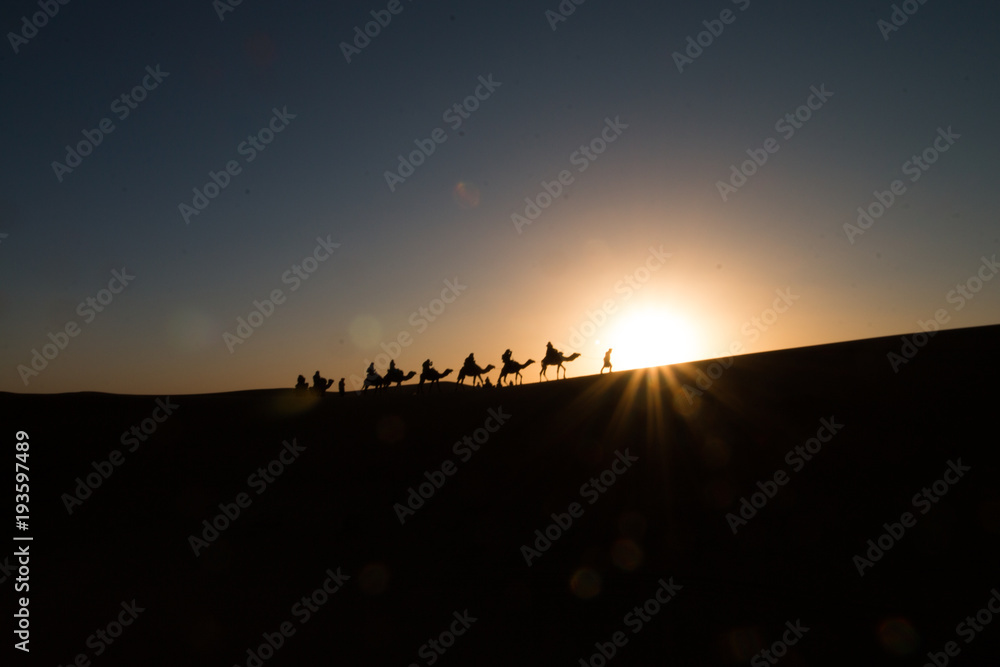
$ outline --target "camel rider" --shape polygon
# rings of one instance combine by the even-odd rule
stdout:
[[[562,356],[562,353],[554,348],[551,342],[548,342],[547,345],[546,358],[557,358]]]
[[[367,376],[375,375],[376,373],[375,369],[374,364],[375,363],[371,362],[368,367],[366,371]]]
[[[433,363],[430,359],[426,359],[423,363],[422,365],[422,369],[424,373],[428,373],[433,365]]]
[[[396,369],[395,363],[394,360],[390,360],[389,369],[387,374],[389,373],[393,373]]]
[[[464,365],[465,370],[475,370],[476,364],[474,357],[474,353],[470,353],[465,360]]]
[[[502,356],[502,360],[505,364],[511,362],[512,352],[510,349],[506,349]]]

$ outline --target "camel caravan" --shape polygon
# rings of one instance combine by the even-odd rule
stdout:
[[[482,367],[477,363],[473,354],[469,353],[457,375],[457,384],[462,386],[468,377],[473,387],[479,386],[486,388],[512,386],[523,383],[522,370],[537,362],[531,358],[522,364],[512,359],[512,350],[508,349],[501,356],[502,364],[496,386],[491,383],[488,374],[497,367],[492,364]],[[377,391],[393,385],[400,388],[402,383],[411,380],[416,374],[415,370],[405,373],[396,367],[394,360],[390,360],[389,367],[383,376],[379,374],[371,362],[368,367],[360,394],[371,388]],[[539,382],[547,378],[547,369],[556,367],[556,379],[560,379],[558,370],[562,369],[562,378],[566,377],[565,363],[573,361],[582,356],[577,352],[567,356],[548,342],[545,355],[540,363]],[[440,371],[434,368],[432,360],[428,359],[423,362],[419,380],[419,387],[422,391],[426,382],[429,387],[438,384],[439,380],[453,373],[451,368]],[[313,386],[308,385],[303,375],[299,375],[295,389],[323,394],[332,386],[334,380],[323,378],[317,369],[313,377]],[[341,377],[338,387],[339,394],[345,394],[345,379]],[[605,365],[610,369],[609,352],[605,357]]]

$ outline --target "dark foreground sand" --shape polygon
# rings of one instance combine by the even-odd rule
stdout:
[[[1000,649],[1000,614],[981,613],[1000,584],[1000,492],[997,415],[1000,326],[939,333],[895,374],[885,356],[902,345],[896,337],[737,357],[728,369],[709,362],[497,390],[390,391],[380,395],[304,397],[290,389],[169,397],[176,407],[143,443],[120,438],[154,412],[157,397],[86,394],[36,396],[0,394],[10,458],[17,429],[29,432],[31,445],[31,654],[3,664],[72,664],[80,653],[94,665],[256,665],[259,646],[270,665],[602,665],[601,646],[611,665],[772,664],[756,653],[788,638],[774,649],[781,665],[924,665],[930,651],[958,666],[993,664]],[[69,514],[66,499],[117,448],[121,464]],[[522,550],[575,502],[578,516],[526,565]],[[427,480],[426,473],[445,481],[402,525],[394,507]],[[899,524],[884,554],[859,575],[856,557],[887,531],[883,524]],[[774,495],[733,533],[742,500],[759,491],[758,481]],[[245,506],[216,538],[203,527],[242,494]],[[698,370],[719,376],[693,404],[670,387],[695,384]],[[827,441],[808,461],[793,451],[818,435]],[[15,558],[2,571],[5,600],[14,599]],[[273,464],[271,482],[254,474],[284,452],[286,464]],[[618,460],[611,486],[589,484]],[[477,451],[456,441],[487,438]],[[195,556],[189,536],[207,538]],[[4,631],[12,644],[12,602]]]

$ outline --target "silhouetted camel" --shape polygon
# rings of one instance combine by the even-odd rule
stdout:
[[[449,368],[442,372],[440,372],[433,368],[427,368],[420,374],[419,385],[422,388],[426,380],[430,384],[437,384],[440,379],[447,376],[453,372],[453,370]]]
[[[370,386],[375,387],[376,390],[380,389],[386,386],[390,383],[377,373],[375,372],[369,372],[364,380],[363,389],[365,393]]]
[[[557,366],[557,380],[559,376],[558,370],[562,369],[564,379],[566,370],[562,363],[575,360],[581,356],[578,352],[572,354],[568,357],[555,350],[549,354],[542,360],[539,381],[544,377],[547,379],[546,372],[547,367],[552,366]]]
[[[389,386],[393,383],[397,383],[397,387],[401,386],[401,382],[411,380],[416,374],[415,370],[405,374],[397,367],[387,371],[383,379],[384,386]]]
[[[477,364],[472,364],[471,367],[463,366],[458,375],[458,384],[463,384],[466,377],[472,377],[473,381],[473,386],[476,386],[477,381],[482,384],[482,380],[481,376],[496,368],[493,364],[490,364],[484,368],[480,368]]]
[[[521,364],[513,360],[509,360],[505,362],[498,378],[497,386],[502,386],[502,383],[505,377],[512,374],[515,377],[511,384],[516,384],[518,379],[523,380],[520,371],[535,362],[533,359],[529,359],[526,363]]]
[[[332,379],[327,380],[321,376],[318,370],[314,373],[313,380],[313,385],[312,389],[320,393],[325,393],[326,391],[333,383]]]

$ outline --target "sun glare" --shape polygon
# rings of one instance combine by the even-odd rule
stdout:
[[[684,318],[661,308],[649,307],[624,313],[617,318],[611,330],[597,342],[601,354],[609,348],[613,348],[612,361],[614,371],[666,365],[700,358],[701,349],[696,329]]]

